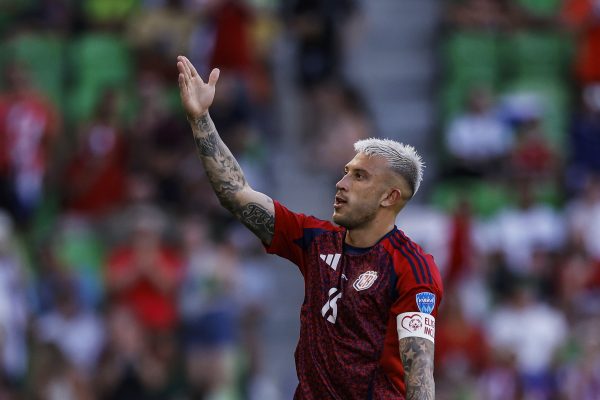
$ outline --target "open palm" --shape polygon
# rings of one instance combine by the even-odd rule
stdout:
[[[185,56],[179,56],[177,60],[177,67],[179,71],[179,75],[178,80],[179,84],[181,101],[185,111],[190,118],[194,118],[199,117],[207,112],[214,99],[215,92],[215,88],[220,72],[217,68],[211,71],[207,84],[203,81],[190,61]]]

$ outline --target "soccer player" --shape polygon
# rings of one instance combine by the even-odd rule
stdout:
[[[390,140],[368,139],[355,143],[356,156],[346,165],[343,177],[337,184],[332,223],[294,212],[249,186],[239,165],[219,136],[208,112],[214,97],[219,70],[213,69],[206,84],[186,57],[177,57],[181,100],[191,126],[199,155],[211,184],[222,205],[251,230],[264,244],[268,252],[287,258],[298,266],[305,280],[305,298],[301,310],[301,330],[295,357],[299,382],[294,399],[312,400],[335,399],[343,400],[366,399],[434,399],[433,361],[434,355],[435,320],[442,293],[441,278],[433,259],[394,225],[396,216],[417,191],[422,179],[422,161],[413,148]]]

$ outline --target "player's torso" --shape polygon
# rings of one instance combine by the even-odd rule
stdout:
[[[305,252],[305,299],[301,312],[302,330],[297,356],[300,378],[304,367],[310,370],[316,367],[323,375],[321,380],[332,386],[320,388],[332,396],[322,398],[337,398],[333,394],[345,399],[364,398],[377,374],[381,372],[378,367],[390,318],[390,308],[396,298],[395,286],[397,277],[394,271],[393,258],[382,244],[385,239],[366,252],[360,253],[343,248],[343,232],[333,231],[321,234]]]

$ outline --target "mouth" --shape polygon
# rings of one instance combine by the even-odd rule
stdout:
[[[336,196],[335,199],[333,206],[336,210],[342,207],[343,205],[347,203],[347,200],[340,196]]]

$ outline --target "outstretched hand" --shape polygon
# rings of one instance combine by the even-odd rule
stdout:
[[[214,100],[215,90],[215,86],[219,77],[219,69],[214,68],[211,72],[207,84],[203,81],[190,61],[184,56],[177,57],[177,67],[179,71],[178,83],[179,83],[181,101],[184,109],[189,118],[198,118],[206,113]]]

